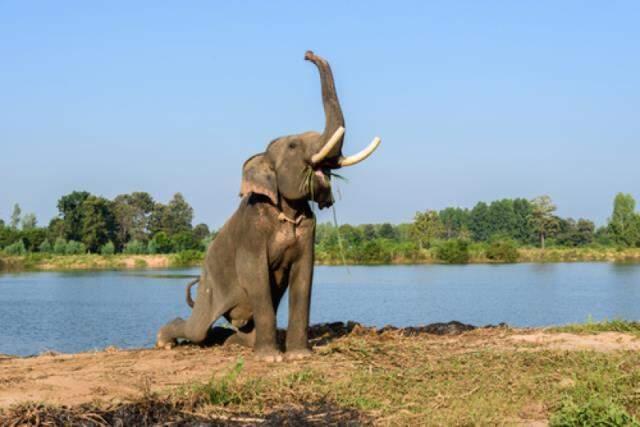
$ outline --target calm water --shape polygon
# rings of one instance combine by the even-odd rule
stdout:
[[[456,320],[479,325],[504,322],[517,326],[540,326],[584,321],[590,316],[597,320],[608,318],[640,319],[640,264],[575,263],[571,264],[530,264],[447,266],[316,267],[311,317],[312,323],[342,320],[356,320],[364,324],[382,326],[386,324],[401,326]],[[0,353],[28,355],[48,350],[72,352],[103,348],[107,346],[132,347],[152,346],[157,328],[176,316],[188,316],[190,311],[184,300],[185,283],[190,279],[180,276],[198,274],[199,269],[133,272],[34,273],[0,274]],[[279,312],[279,325],[286,325],[286,295]]]

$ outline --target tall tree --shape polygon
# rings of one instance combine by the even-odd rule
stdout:
[[[202,242],[203,239],[208,238],[210,234],[210,230],[208,226],[203,223],[201,223],[196,225],[193,229],[192,233],[197,242]]]
[[[22,230],[31,230],[36,228],[37,226],[37,219],[35,214],[33,213],[29,213],[24,215],[21,222],[22,224]]]
[[[120,195],[115,198],[113,202],[113,208],[118,226],[118,241],[123,244],[131,240],[137,240],[145,243],[149,238],[149,226],[150,218],[154,205],[154,200],[147,192],[135,192],[133,193]]]
[[[10,223],[10,227],[13,229],[17,229],[20,223],[21,217],[21,211],[22,213],[20,206],[16,203],[14,206],[11,217]]]
[[[482,202],[478,202],[470,212],[469,225],[469,229],[471,232],[473,239],[477,241],[487,241],[491,235],[491,228],[489,220],[489,209],[486,203]]]
[[[396,231],[390,223],[383,223],[380,227],[377,233],[379,237],[388,239],[393,240],[397,238],[397,234]]]
[[[465,209],[451,207],[447,207],[439,212],[439,218],[445,229],[445,237],[449,239],[451,238],[458,237],[462,230],[468,229],[469,223],[469,211]]]
[[[612,236],[615,243],[624,246],[636,246],[640,241],[640,219],[635,211],[636,202],[633,197],[629,194],[618,193],[615,198],[613,212],[609,222],[609,231]]]
[[[418,212],[415,214],[414,221],[412,225],[412,236],[417,242],[420,248],[429,247],[434,239],[442,237],[444,233],[444,228],[440,220],[437,212],[433,210],[428,210],[424,212]]]
[[[115,217],[112,210],[112,202],[104,198],[91,195],[82,203],[82,227],[81,229],[82,241],[90,252],[97,253],[101,246],[114,239],[116,228],[116,224]]]
[[[163,228],[170,236],[182,232],[192,230],[193,209],[186,201],[181,193],[176,193],[166,207],[163,219]]]
[[[529,220],[533,228],[539,237],[540,239],[540,245],[543,250],[545,249],[545,237],[558,226],[558,218],[552,214],[556,211],[556,207],[552,202],[551,198],[547,195],[543,195],[535,198],[531,202],[532,208]]]
[[[531,225],[529,222],[529,218],[531,214],[532,206],[528,199],[521,198],[517,198],[513,200],[513,207],[515,218],[514,231],[513,238],[523,243],[529,242],[531,239],[536,237]]]
[[[69,240],[82,241],[82,227],[83,217],[82,204],[90,195],[90,193],[83,191],[75,191],[60,198],[57,205],[59,211],[64,223],[65,238]]]

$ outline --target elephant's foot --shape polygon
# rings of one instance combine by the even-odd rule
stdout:
[[[284,356],[285,360],[292,361],[297,360],[301,360],[312,356],[313,352],[309,349],[303,348],[305,349],[296,349],[287,351]]]
[[[260,361],[269,363],[282,362],[283,358],[282,353],[277,350],[273,349],[266,349],[264,350],[256,350],[255,354],[255,358]]]
[[[161,328],[157,334],[156,341],[156,347],[168,350],[172,349],[176,344],[176,338],[174,332],[176,325],[184,323],[184,319],[177,318],[172,321],[166,325]]]

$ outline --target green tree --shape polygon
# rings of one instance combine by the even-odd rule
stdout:
[[[394,240],[398,237],[396,231],[390,223],[383,223],[380,227],[377,234],[381,238],[387,239]]]
[[[37,222],[36,215],[33,213],[29,213],[24,215],[21,221],[22,225],[22,230],[28,230],[35,229],[37,226]]]
[[[161,231],[156,234],[150,242],[150,246],[151,246],[154,252],[152,253],[170,253],[174,251],[173,244],[172,240],[168,236],[165,232]]]
[[[196,225],[193,229],[192,233],[196,241],[201,242],[211,234],[209,228],[206,224],[202,223]]]
[[[149,217],[149,231],[154,237],[157,233],[165,231],[164,222],[165,214],[167,207],[159,202],[154,203],[154,204]]]
[[[74,240],[78,241],[82,240],[83,216],[83,211],[82,206],[84,202],[90,195],[90,193],[83,191],[75,191],[60,198],[57,205],[60,215],[63,220],[65,237],[68,240]]]
[[[47,228],[47,238],[51,241],[55,242],[59,238],[64,238],[65,234],[64,227],[64,220],[58,217],[54,217],[50,222]]]
[[[115,235],[116,227],[115,217],[112,210],[112,203],[108,200],[104,198],[91,195],[82,203],[80,211],[82,220],[81,225],[81,233],[82,241],[90,252],[97,253],[101,246],[114,239]]]
[[[552,214],[556,211],[556,207],[549,196],[544,195],[535,198],[531,201],[532,209],[529,219],[530,223],[538,236],[540,240],[540,245],[543,250],[545,249],[545,238],[547,235],[558,227],[558,218]]]
[[[14,206],[13,210],[11,215],[10,226],[13,229],[17,229],[20,223],[21,217],[21,211],[22,213],[20,206],[16,203]]]
[[[531,203],[527,199],[521,198],[517,198],[513,200],[513,208],[515,217],[514,230],[512,238],[513,238],[520,242],[525,243],[529,242],[535,235],[535,231],[529,221],[532,209]]]
[[[118,241],[122,243],[132,240],[137,240],[146,242],[149,238],[150,230],[150,219],[155,203],[152,197],[147,192],[133,192],[135,193],[119,195],[113,200],[113,210],[118,227]]]
[[[163,225],[164,231],[171,235],[186,231],[190,231],[192,229],[193,209],[186,201],[181,193],[176,193],[166,207],[163,218]]]
[[[450,239],[459,236],[463,229],[468,229],[469,223],[469,211],[465,209],[449,207],[439,211],[439,218],[443,225],[445,238]]]
[[[412,230],[412,237],[417,243],[420,249],[424,247],[430,247],[433,240],[442,237],[444,233],[444,228],[440,220],[437,212],[433,210],[428,210],[424,212],[417,212],[415,215]]]
[[[479,241],[487,241],[493,233],[489,220],[489,209],[487,204],[483,202],[478,202],[471,211],[469,217],[469,229],[474,240]]]
[[[369,241],[373,240],[377,237],[377,233],[375,228],[374,225],[370,224],[366,224],[362,226],[362,231],[363,237],[365,241]]]
[[[618,193],[615,198],[613,212],[608,225],[609,231],[615,243],[622,246],[636,246],[640,241],[640,221],[635,211],[636,202],[633,197],[629,194]]]

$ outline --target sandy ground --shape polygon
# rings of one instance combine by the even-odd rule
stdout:
[[[184,346],[169,350],[150,349],[132,350],[107,349],[103,351],[77,354],[47,354],[25,358],[0,356],[0,408],[21,402],[32,401],[69,405],[98,401],[119,402],[138,398],[149,392],[161,392],[196,381],[207,381],[213,374],[225,372],[241,357],[245,360],[244,370],[254,376],[281,375],[304,366],[330,370],[338,368],[335,364],[340,362],[328,357],[314,357],[301,361],[280,363],[268,365],[254,360],[250,351],[235,346],[203,348],[192,346]],[[482,329],[453,336],[419,335],[411,338],[424,341],[425,350],[464,352],[490,348],[519,351],[534,351],[542,349],[610,351],[640,349],[640,339],[628,334],[610,332],[591,335],[546,332],[539,330],[506,330],[498,329]]]

